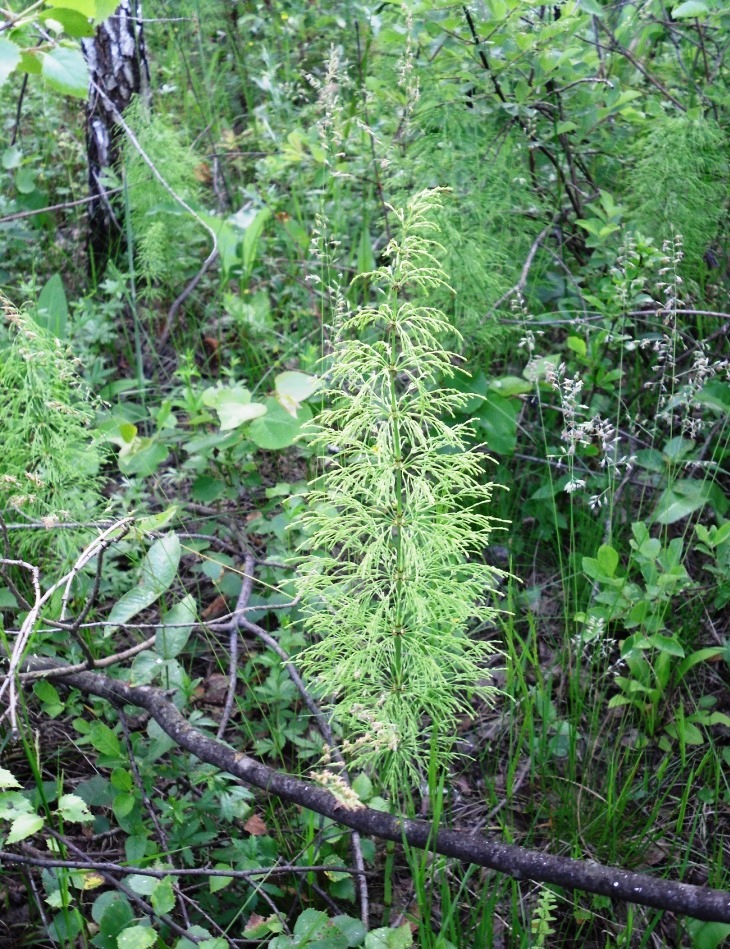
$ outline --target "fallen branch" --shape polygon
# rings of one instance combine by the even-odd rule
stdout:
[[[515,878],[556,884],[710,921],[730,922],[730,893],[657,878],[595,863],[556,856],[488,839],[479,835],[451,830],[437,830],[428,822],[389,815],[364,806],[356,809],[347,808],[325,789],[264,765],[194,728],[160,690],[147,686],[134,687],[92,672],[68,673],[60,661],[48,658],[28,657],[23,664],[24,671],[43,671],[61,683],[105,699],[114,704],[126,704],[145,709],[180,748],[248,784],[320,814],[364,834],[398,842],[501,872]]]

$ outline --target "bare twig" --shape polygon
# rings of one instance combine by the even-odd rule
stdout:
[[[243,573],[243,580],[235,609],[231,617],[226,623],[220,624],[216,623],[213,628],[219,632],[227,632],[229,636],[229,679],[227,693],[223,711],[217,732],[217,738],[222,740],[233,711],[238,674],[238,644],[240,618],[237,611],[246,609],[252,591],[254,579],[254,559],[251,554],[247,554],[244,562]]]
[[[633,903],[665,909],[704,920],[730,922],[730,893],[654,877],[590,862],[552,855],[468,833],[434,828],[430,822],[408,819],[364,807],[349,809],[325,789],[262,764],[194,728],[161,690],[147,686],[137,687],[90,672],[81,672],[64,677],[65,684],[115,703],[125,703],[146,709],[164,731],[183,749],[250,785],[307,808],[362,833],[392,840],[499,871],[515,878],[547,882],[603,895]],[[29,669],[59,668],[62,664],[58,660],[42,657],[27,657],[24,665]]]

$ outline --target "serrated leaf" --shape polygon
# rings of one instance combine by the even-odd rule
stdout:
[[[147,949],[152,946],[157,942],[157,935],[151,927],[137,925],[126,929],[117,937],[117,943],[118,949]]]
[[[96,889],[105,884],[106,880],[101,874],[93,872],[85,872],[79,876],[81,876],[80,888],[85,891]]]
[[[133,874],[125,878],[125,884],[136,893],[139,895],[150,896],[157,884],[157,878],[142,874]]]
[[[93,822],[94,817],[83,800],[75,794],[64,794],[59,799],[57,807],[57,812],[65,821],[83,823]]]
[[[21,52],[18,46],[6,37],[0,35],[0,85],[1,87],[16,68],[20,62],[21,56]]]
[[[0,818],[5,819],[14,820],[19,814],[29,814],[34,813],[33,807],[28,799],[21,793],[17,791],[7,791],[0,794]]]
[[[412,934],[408,923],[404,923],[402,926],[396,929],[382,928],[372,931],[367,936],[365,942],[365,949],[409,949],[413,944]]]
[[[151,902],[155,911],[158,915],[162,915],[171,912],[175,906],[176,900],[171,877],[168,876],[158,881],[151,895]]]
[[[63,46],[59,46],[42,56],[42,75],[49,85],[63,94],[85,99],[88,94],[88,69],[81,50]]]
[[[89,17],[72,8],[69,3],[64,2],[63,7],[54,7],[52,13],[44,14],[43,19],[49,26],[55,22],[70,36],[76,38],[87,38],[94,35],[94,26],[89,22]]]
[[[0,789],[4,790],[11,788],[21,788],[22,786],[17,780],[11,772],[4,768],[0,767]]]
[[[10,831],[6,839],[6,844],[16,843],[25,839],[38,832],[42,827],[44,823],[43,817],[33,813],[29,813],[20,815],[12,821]]]

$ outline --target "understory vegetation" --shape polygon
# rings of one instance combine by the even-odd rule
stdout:
[[[0,9],[0,608],[0,946],[405,948],[720,947],[730,938],[730,911],[684,911],[668,897],[615,899],[577,874],[600,865],[710,890],[730,891],[730,62],[730,12],[723,0],[599,0],[369,3],[364,0],[147,0],[143,14],[153,97],[134,101],[119,126],[121,162],[107,177],[122,231],[102,273],[86,255],[85,79],[77,44],[115,4],[70,0]],[[523,872],[508,862],[457,860],[442,830],[570,859],[575,877]],[[404,832],[377,834],[378,813]]]

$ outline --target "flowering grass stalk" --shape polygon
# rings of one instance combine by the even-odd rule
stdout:
[[[495,690],[485,683],[484,659],[494,647],[467,635],[473,619],[488,620],[495,613],[489,604],[499,571],[483,563],[483,552],[495,523],[485,512],[493,486],[481,483],[483,456],[468,446],[469,428],[445,421],[471,397],[441,385],[455,374],[454,358],[442,341],[454,332],[443,312],[427,305],[427,293],[449,285],[436,256],[443,250],[433,236],[438,229],[429,216],[442,205],[442,191],[429,189],[414,196],[402,210],[392,209],[400,231],[383,252],[389,264],[359,277],[370,284],[375,301],[340,319],[328,372],[330,405],[319,416],[314,443],[336,452],[312,486],[304,522],[310,533],[299,579],[313,641],[301,657],[303,668],[331,699],[333,716],[345,733],[343,747],[355,766],[371,766],[391,791],[425,774],[433,754],[442,766],[452,757],[458,718],[473,713],[472,699],[492,700]]]

